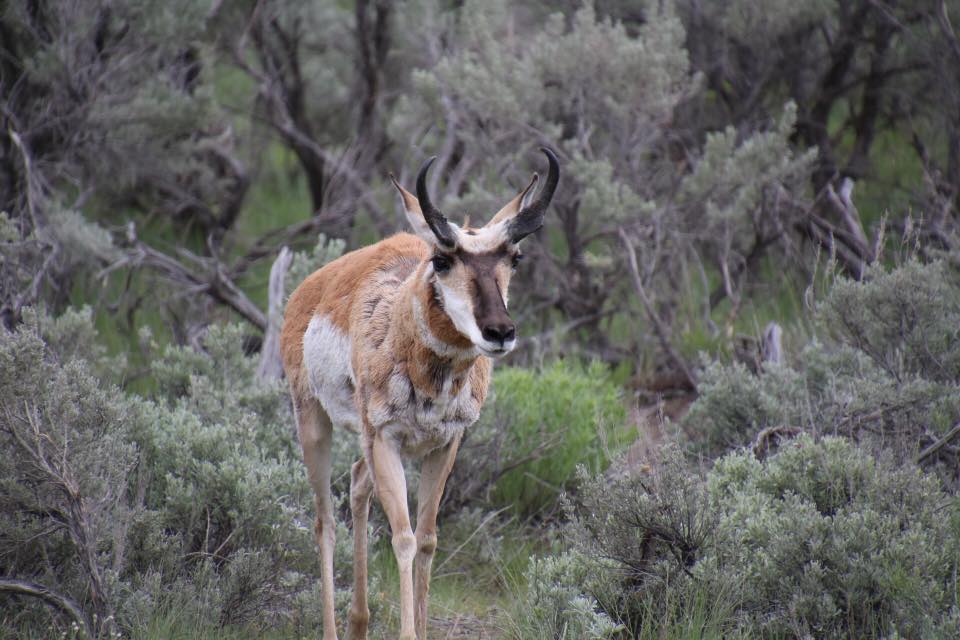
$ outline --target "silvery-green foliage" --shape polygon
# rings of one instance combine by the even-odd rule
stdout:
[[[257,359],[244,353],[242,326],[211,326],[199,351],[186,347],[166,346],[151,364],[159,388],[149,429],[137,434],[151,473],[146,503],[156,510],[164,529],[176,532],[180,553],[214,560],[229,559],[224,579],[217,579],[215,594],[222,604],[219,613],[197,612],[217,616],[218,623],[239,621],[258,608],[313,629],[319,623],[320,601],[314,596],[319,575],[318,556],[314,535],[315,512],[313,491],[307,482],[285,383],[278,381],[260,381],[255,375]],[[333,458],[334,501],[338,506],[335,558],[338,609],[345,615],[352,572],[352,535],[347,527],[350,466],[360,456],[355,434],[335,431]],[[322,251],[338,253],[337,245],[321,244]]]
[[[5,97],[7,108],[18,117],[14,130],[21,134],[27,152],[34,154],[32,180],[48,181],[48,187],[95,190],[100,196],[120,196],[140,187],[139,197],[166,204],[179,200],[186,191],[202,205],[213,207],[223,192],[232,188],[230,175],[217,175],[212,163],[201,158],[214,150],[211,132],[225,133],[209,84],[203,82],[205,48],[203,44],[207,9],[193,2],[180,0],[160,5],[147,2],[59,2],[32,13],[25,4],[11,5],[4,17],[10,55],[19,57],[22,65],[21,90]]]
[[[693,572],[696,580],[738,585],[738,624],[756,633],[827,637],[880,637],[895,631],[903,637],[926,637],[947,631],[955,615],[955,574],[960,557],[956,498],[944,494],[935,478],[909,466],[897,466],[887,459],[877,459],[844,439],[828,437],[818,443],[807,435],[788,444],[775,456],[762,463],[745,451],[720,459],[708,479],[710,495],[721,515],[714,540]]]
[[[302,464],[285,385],[256,380],[256,358],[243,353],[243,332],[237,324],[211,328],[203,341],[204,351],[172,346],[156,350],[150,367],[157,386],[149,400],[127,394],[108,382],[123,377],[123,361],[108,357],[97,341],[90,310],[70,311],[57,319],[28,310],[18,331],[0,333],[0,406],[0,473],[0,537],[5,549],[16,550],[5,572],[11,577],[38,582],[77,601],[87,614],[112,615],[121,630],[139,629],[169,610],[200,626],[297,620],[305,629],[319,625],[319,601],[313,597],[320,575],[315,541],[313,496]],[[335,552],[337,600],[345,616],[352,571],[352,536],[344,523],[350,464],[359,456],[354,435],[339,432],[335,449],[335,498],[340,505]],[[24,624],[50,625],[43,608],[27,602],[34,615],[22,618]]]
[[[593,594],[609,613],[636,629],[644,617],[652,615],[667,616],[671,613],[671,600],[676,600],[688,587],[690,571],[701,558],[705,547],[711,544],[719,516],[711,503],[701,475],[687,464],[677,447],[668,447],[663,452],[662,464],[651,474],[616,477],[593,476],[581,468],[579,491],[566,507],[572,520],[567,532],[575,548],[586,557],[607,563],[596,565],[600,575],[593,583]],[[624,591],[633,594],[624,599]]]
[[[79,211],[57,207],[48,212],[49,225],[39,230],[37,234],[40,240],[59,251],[60,269],[73,269],[107,260],[116,257],[117,253],[108,231],[95,222],[87,220]]]
[[[788,102],[773,130],[756,132],[744,140],[731,125],[721,132],[708,134],[702,154],[691,173],[682,180],[681,199],[692,206],[703,209],[701,233],[720,239],[719,251],[737,250],[740,255],[745,255],[753,238],[752,230],[778,224],[778,214],[774,202],[783,195],[781,190],[801,193],[817,150],[795,153],[790,142],[797,118],[796,104]]]
[[[0,330],[0,545],[5,551],[4,576],[38,583],[77,602],[89,618],[99,616],[95,629],[106,629],[105,619],[114,613],[121,575],[128,570],[128,531],[143,513],[134,492],[138,452],[130,440],[132,426],[142,418],[140,402],[123,395],[115,386],[103,382],[96,376],[96,365],[106,363],[101,350],[83,339],[93,337],[89,310],[69,313],[57,320],[27,309],[23,324],[14,332]],[[33,608],[37,601],[27,601],[25,610],[37,613],[39,624],[49,624],[43,607]]]
[[[860,282],[840,278],[820,306],[823,327],[840,342],[864,353],[879,367],[899,382],[918,377],[940,382],[960,384],[960,268],[944,260],[927,264],[911,260],[890,271],[880,266],[871,267]]]
[[[492,197],[486,183],[501,185],[505,168],[518,183],[527,176],[510,164],[534,151],[538,133],[553,143],[564,140],[563,150],[572,157],[581,156],[587,170],[584,174],[571,167],[564,169],[571,183],[609,182],[609,169],[590,179],[590,163],[614,162],[618,189],[645,185],[629,182],[623,162],[629,159],[646,166],[649,149],[641,143],[658,139],[675,104],[695,87],[683,48],[683,28],[669,10],[652,11],[650,22],[631,35],[621,24],[598,17],[590,4],[579,9],[567,25],[561,13],[534,18],[543,22],[522,37],[516,28],[517,14],[505,3],[467,2],[457,14],[445,13],[427,2],[422,9],[427,16],[410,17],[409,33],[417,40],[435,40],[438,34],[448,32],[452,49],[444,56],[420,61],[425,70],[414,73],[415,93],[396,110],[394,136],[400,138],[415,125],[423,126],[434,112],[447,115],[424,144],[438,149],[446,136],[462,140],[472,155],[481,151],[500,162],[478,164],[470,174],[470,192],[455,204],[490,207]],[[581,129],[565,134],[570,119]],[[493,211],[477,210],[472,213],[485,215]],[[511,139],[513,148],[500,140]],[[602,120],[604,127],[590,126]]]
[[[342,239],[328,238],[323,234],[319,235],[317,243],[310,252],[302,251],[294,252],[285,280],[287,297],[313,272],[342,255],[345,249],[345,243]]]
[[[160,389],[152,427],[140,443],[150,460],[153,475],[148,492],[193,552],[211,553],[223,544],[225,549],[291,545],[303,552],[303,558],[312,558],[313,496],[303,468],[285,383],[255,379],[256,359],[243,353],[243,331],[239,325],[212,326],[204,341],[203,353],[188,347],[167,346],[151,365]],[[341,495],[347,495],[350,467],[358,456],[354,435],[337,431],[334,474]]]
[[[816,327],[820,337],[804,347],[788,364],[766,365],[761,375],[754,374],[741,365],[711,364],[703,373],[699,396],[680,426],[691,447],[713,457],[730,448],[750,444],[764,428],[782,428],[813,433],[850,435],[879,448],[890,449],[898,458],[910,458],[960,422],[960,329],[960,283],[955,268],[944,262],[924,264],[912,261],[891,269],[872,267],[862,283],[839,278],[818,307]],[[945,448],[933,460],[943,464],[948,477],[956,477],[958,466],[957,453]]]
[[[716,362],[705,367],[698,386],[700,394],[683,421],[690,444],[699,451],[714,455],[748,444],[762,429],[772,426],[796,424],[799,417],[797,413],[806,409],[803,384],[797,373],[786,367],[772,368],[763,376],[756,376],[740,363],[724,364]]]
[[[9,213],[0,211],[0,316],[10,325],[25,306],[38,304],[45,296],[48,276],[69,279],[116,256],[117,252],[108,232],[95,222],[88,220],[79,212],[50,202],[44,226],[35,228],[10,218]]]
[[[411,3],[410,14],[399,17],[413,71],[413,90],[396,104],[388,131],[393,140],[408,140],[440,158],[433,170],[434,199],[453,217],[468,215],[472,224],[486,220],[507,197],[504,181],[517,188],[527,180],[526,166],[543,166],[535,148],[546,143],[561,153],[563,179],[542,235],[554,251],[531,250],[531,265],[518,273],[519,307],[553,308],[574,319],[604,311],[628,311],[635,294],[616,229],[625,228],[639,251],[641,276],[663,321],[670,325],[689,277],[690,260],[705,262],[708,269],[735,271],[756,246],[768,247],[798,211],[785,203],[801,201],[814,153],[795,153],[790,142],[796,120],[796,108],[788,102],[781,115],[748,130],[680,131],[680,107],[699,93],[703,79],[692,70],[686,48],[687,35],[672,3],[642,2],[635,8],[644,18],[626,25],[599,12],[588,1],[570,14],[548,14],[534,7],[475,1],[449,12],[432,2]],[[610,332],[584,331],[584,343],[604,345]],[[552,328],[545,314],[539,314],[542,332]],[[634,312],[625,321],[633,325],[643,318]]]
[[[775,42],[777,37],[798,29],[808,28],[826,19],[836,12],[837,0],[775,0],[766,2],[761,10],[749,0],[735,0],[731,2],[705,4],[704,9],[710,20],[716,24],[729,36],[735,40],[757,42],[758,39],[771,44]]]
[[[637,633],[639,629],[657,638],[656,629],[670,627],[673,612],[689,610],[704,599],[716,602],[710,622],[726,636],[775,637],[949,637],[957,618],[955,577],[960,561],[960,502],[944,491],[935,477],[910,464],[896,464],[888,455],[879,457],[844,438],[828,437],[817,440],[806,434],[783,446],[777,453],[761,461],[748,451],[734,452],[718,460],[705,478],[687,469],[674,454],[650,477],[618,479],[598,477],[586,480],[579,502],[571,508],[575,549],[592,561],[597,575],[590,584],[605,586],[592,592],[605,611]],[[569,581],[569,589],[583,581]]]
[[[621,637],[622,628],[600,609],[595,599],[586,593],[585,582],[589,581],[589,574],[594,561],[575,552],[567,552],[559,555],[541,558],[532,557],[525,576],[527,585],[521,607],[522,613],[513,620],[512,636],[520,640],[539,638],[600,640]]]

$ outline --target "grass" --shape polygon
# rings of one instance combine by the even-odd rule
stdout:
[[[573,476],[577,465],[584,465],[592,472],[598,472],[608,466],[610,450],[619,451],[633,438],[633,431],[627,427],[624,406],[617,387],[607,380],[606,369],[597,363],[585,368],[569,361],[559,361],[538,371],[516,368],[502,368],[494,373],[494,394],[475,428],[479,435],[505,430],[510,434],[503,453],[517,459],[529,454],[532,459],[503,474],[496,482],[492,494],[493,505],[507,507],[521,517],[543,514],[554,504]],[[538,456],[537,451],[546,445],[545,453]]]
[[[536,536],[513,523],[495,531],[505,539],[502,560],[478,567],[461,551],[451,555],[461,541],[445,539],[441,529],[440,540],[441,546],[435,559],[429,605],[431,638],[481,638],[500,637],[507,623],[506,614],[511,611],[519,589],[525,588],[521,578],[529,556],[536,551]],[[295,640],[319,637],[319,629],[297,627],[292,624],[271,628],[264,628],[257,625],[220,627],[185,619],[176,611],[164,610],[153,617],[147,627],[132,634],[132,640]],[[381,536],[371,545],[369,571],[371,578],[378,579],[379,589],[370,592],[371,610],[375,611],[371,620],[370,640],[393,640],[399,627],[399,578],[388,536]],[[338,631],[345,634],[346,620],[344,616],[338,615]],[[470,564],[469,571],[461,570],[464,562]]]

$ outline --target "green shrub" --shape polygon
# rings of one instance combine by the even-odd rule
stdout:
[[[578,464],[595,472],[604,469],[609,461],[610,453],[626,441],[625,410],[618,388],[609,381],[608,372],[598,363],[585,368],[565,361],[558,361],[539,371],[515,368],[498,369],[494,375],[491,395],[478,422],[469,429],[449,486],[448,506],[458,506],[479,498],[496,507],[509,507],[518,515],[527,516],[539,513],[555,505],[572,478]]]
[[[152,369],[159,388],[146,427],[135,434],[148,468],[146,500],[164,531],[175,532],[182,575],[189,581],[206,575],[203,563],[210,562],[215,580],[200,581],[199,594],[191,600],[211,603],[202,611],[195,611],[199,626],[245,623],[295,622],[298,627],[315,630],[320,624],[319,562],[314,537],[314,495],[306,479],[285,384],[279,381],[259,381],[255,375],[257,360],[243,352],[244,333],[239,325],[211,326],[203,341],[203,352],[187,347],[168,346],[155,358]],[[352,570],[352,535],[342,521],[348,520],[349,467],[360,456],[355,435],[337,431],[334,450],[334,500],[340,505],[335,558],[337,601],[341,619],[345,620]],[[164,607],[181,606],[179,597],[158,600]]]
[[[151,363],[157,391],[149,400],[126,393],[106,381],[122,378],[122,363],[105,357],[97,342],[89,311],[69,312],[55,319],[28,310],[17,332],[0,332],[0,543],[5,551],[3,576],[36,583],[76,603],[81,615],[75,623],[103,636],[114,630],[132,634],[171,614],[193,629],[290,624],[311,634],[320,626],[319,567],[313,532],[313,496],[301,463],[286,390],[281,383],[256,380],[256,359],[243,353],[243,333],[238,326],[212,327],[204,338],[204,351],[172,346],[158,351]],[[341,521],[335,552],[338,609],[345,620],[352,563],[352,535]],[[4,625],[28,634],[51,627],[50,614],[39,601],[20,598],[16,616],[4,619]],[[336,496],[345,515],[349,468],[358,453],[354,435],[341,433],[335,451]]]
[[[956,628],[956,574],[960,560],[960,534],[956,519],[960,502],[944,493],[935,478],[910,467],[899,467],[886,458],[877,459],[844,439],[829,437],[818,443],[806,435],[787,445],[779,454],[762,463],[747,453],[735,453],[720,460],[708,479],[710,494],[722,514],[715,541],[694,571],[699,580],[739,584],[738,624],[756,633],[821,637],[884,637],[893,632],[903,637],[932,637]]]
[[[730,449],[750,444],[764,428],[783,428],[820,435],[847,435],[879,451],[888,451],[899,460],[916,459],[921,451],[960,423],[960,276],[948,262],[926,264],[911,262],[893,269],[872,268],[862,283],[839,279],[818,308],[815,329],[823,336],[808,345],[789,364],[770,365],[758,376],[741,365],[712,364],[705,369],[699,389],[700,394],[680,427],[689,449],[712,458]],[[960,480],[960,457],[955,449],[945,447],[921,460],[926,464],[933,463],[952,486]]]
[[[532,558],[525,576],[527,586],[524,597],[513,620],[511,636],[519,640],[538,640],[544,638],[559,640],[599,640],[617,637],[622,629],[606,614],[600,610],[597,601],[586,593],[585,582],[589,581],[592,568],[589,560],[574,552],[568,552],[554,557]]]
[[[889,271],[880,266],[871,267],[860,282],[843,278],[836,282],[818,310],[821,327],[839,342],[865,354],[881,369],[898,381],[919,377],[937,382],[956,384],[960,379],[960,265],[942,261],[924,264],[914,259]]]
[[[750,443],[759,431],[771,426],[798,424],[800,408],[806,408],[806,396],[803,382],[798,373],[787,367],[770,368],[763,376],[756,376],[740,363],[727,364],[713,363],[705,369],[698,387],[699,395],[682,422],[691,450],[712,457]]]
[[[112,632],[121,575],[129,569],[128,529],[142,517],[142,508],[132,490],[139,454],[129,438],[132,426],[140,419],[140,403],[127,397],[114,386],[100,382],[94,370],[108,367],[109,362],[89,339],[93,335],[90,310],[71,311],[56,320],[27,309],[17,331],[0,330],[0,546],[2,554],[0,573],[3,577],[38,584],[63,601],[73,601],[77,614],[63,619],[95,634]],[[15,611],[17,615],[4,613],[3,626],[49,628],[49,613],[38,600],[20,599],[10,608],[10,595],[3,589],[0,610]]]
[[[662,460],[655,474],[630,476],[613,479],[581,473],[581,485],[575,501],[567,506],[572,523],[567,532],[574,548],[603,568],[592,593],[610,615],[624,624],[636,636],[655,619],[666,625],[668,620],[682,618],[689,599],[696,590],[690,579],[690,572],[711,540],[719,517],[709,499],[703,478],[686,464],[679,449],[670,446],[662,452]]]
[[[576,549],[603,571],[592,594],[608,614],[639,635],[675,627],[677,609],[695,609],[706,594],[712,594],[714,613],[708,625],[722,636],[745,635],[760,637],[950,637],[959,619],[956,572],[960,569],[960,501],[944,492],[935,476],[863,450],[847,439],[830,437],[817,441],[805,434],[762,462],[746,451],[722,457],[704,479],[685,467],[674,452],[651,478],[588,479],[575,507],[572,534]]]

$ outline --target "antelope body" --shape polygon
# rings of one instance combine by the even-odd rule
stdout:
[[[292,294],[286,309],[281,346],[308,477],[316,495],[316,532],[320,548],[323,604],[323,632],[325,640],[337,638],[334,616],[333,557],[335,526],[330,490],[332,427],[343,427],[359,434],[363,455],[351,468],[351,502],[354,542],[354,582],[348,629],[350,638],[366,638],[369,615],[367,604],[367,521],[371,496],[376,494],[389,521],[400,580],[400,638],[426,638],[426,603],[436,539],[437,509],[464,430],[477,419],[488,389],[492,359],[506,354],[515,346],[515,328],[507,311],[507,289],[519,256],[518,242],[539,228],[560,176],[554,153],[543,148],[549,162],[549,175],[537,200],[531,199],[537,176],[483,228],[458,228],[432,205],[425,185],[432,158],[419,171],[416,197],[394,180],[415,235],[403,233],[340,257],[309,276]],[[411,527],[402,459],[422,459],[415,532]]]

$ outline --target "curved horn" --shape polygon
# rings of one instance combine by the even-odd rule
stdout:
[[[542,226],[545,213],[551,201],[559,181],[559,162],[554,152],[546,147],[539,148],[547,157],[549,165],[548,174],[544,185],[537,199],[522,210],[514,217],[508,229],[509,237],[512,243],[516,243]]]
[[[428,159],[419,171],[416,182],[416,193],[424,219],[440,243],[447,248],[451,249],[456,246],[456,236],[445,216],[431,203],[426,184],[426,179],[430,166],[436,160],[436,156]]]

